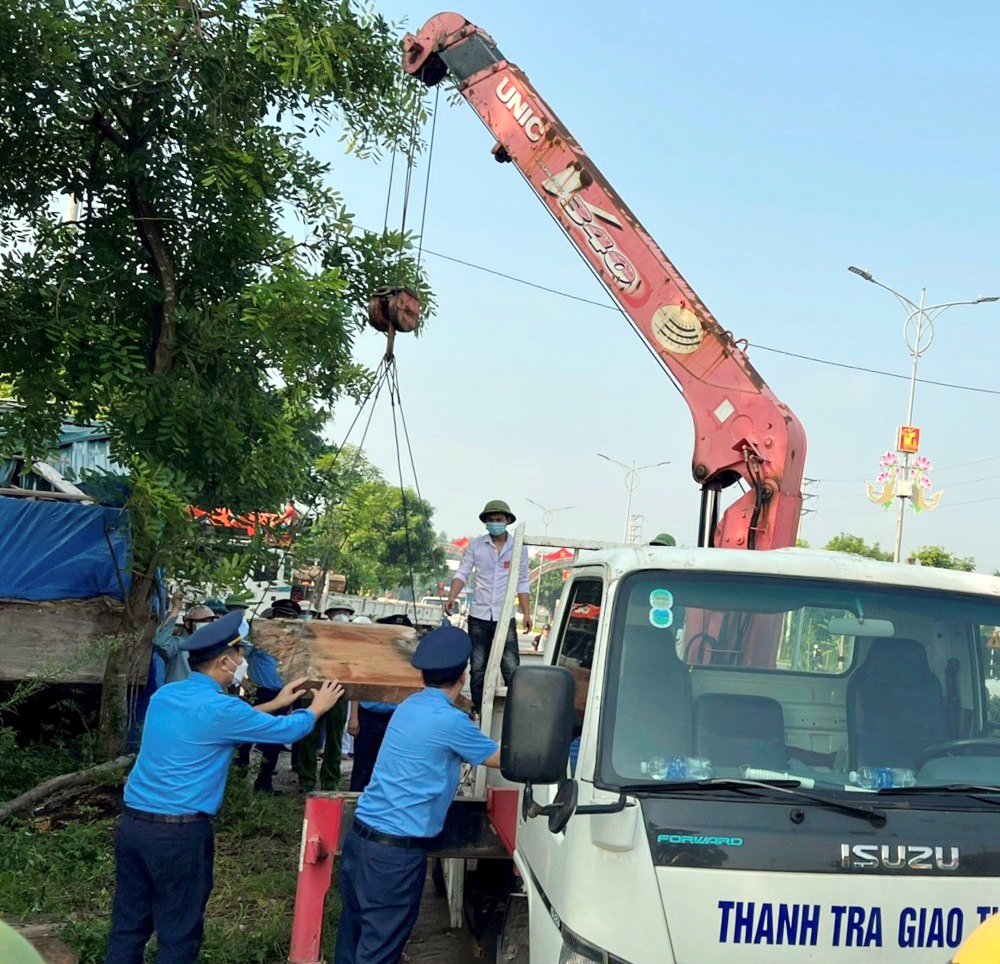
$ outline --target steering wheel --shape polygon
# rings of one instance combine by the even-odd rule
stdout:
[[[696,645],[698,646],[698,653],[699,657],[703,657],[706,646],[716,649],[720,646],[718,639],[706,632],[699,632],[686,642],[684,653],[684,663],[692,663],[691,657]],[[703,661],[699,658],[698,662]]]
[[[1000,740],[980,737],[950,740],[929,746],[922,752],[916,761],[914,768],[918,771],[930,759],[949,756],[972,756],[976,755],[995,756],[1000,756]]]

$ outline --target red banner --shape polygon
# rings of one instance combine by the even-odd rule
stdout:
[[[253,537],[259,528],[266,531],[275,531],[292,524],[299,515],[290,501],[283,513],[250,513],[242,516],[233,514],[226,508],[217,509],[210,512],[191,506],[189,511],[193,518],[205,520],[213,526],[243,530],[248,536]]]
[[[553,561],[569,559],[573,558],[573,552],[569,549],[565,548],[561,548],[553,552],[542,556],[542,559],[546,561]]]

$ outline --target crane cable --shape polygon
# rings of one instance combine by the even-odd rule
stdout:
[[[412,447],[407,427],[399,385],[398,368],[395,355],[387,353],[379,366],[384,369],[389,387],[390,404],[392,412],[395,451],[405,539],[407,570],[409,576],[414,626],[417,622],[416,602],[417,598],[413,546],[410,523],[410,511],[403,474],[401,445],[399,428],[401,424],[418,502],[423,504]],[[404,255],[406,222],[412,185],[417,137],[419,103],[414,106],[407,150],[398,248],[396,264],[396,284],[402,284],[404,280]],[[416,267],[418,271],[421,262],[427,210],[440,89],[436,93],[428,151],[428,160],[421,216]],[[387,199],[383,238],[388,234],[388,215],[390,204],[395,156],[394,150]]]
[[[382,362],[376,370],[375,376],[354,417],[340,445],[335,447],[331,468],[336,464],[346,447],[351,435],[370,400],[371,406],[361,439],[356,448],[356,452],[350,468],[353,469],[362,456],[363,445],[372,421],[377,400],[388,379],[388,367]],[[321,496],[318,491],[291,528],[288,534],[287,548],[290,550],[301,533],[307,520],[316,512]],[[255,618],[258,613],[258,609],[274,584],[274,577],[271,577],[261,594],[261,598],[252,611]]]

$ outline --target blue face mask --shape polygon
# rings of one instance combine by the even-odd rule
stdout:
[[[492,536],[498,536],[504,534],[508,525],[503,522],[488,522],[485,524],[488,533]]]

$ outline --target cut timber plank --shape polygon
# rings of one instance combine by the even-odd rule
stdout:
[[[38,676],[56,678],[61,682],[93,684],[102,681],[105,660],[103,656],[88,656],[88,648],[99,649],[99,638],[115,633],[119,626],[123,608],[120,602],[109,597],[99,597],[93,599],[48,601],[0,600],[0,681],[17,681]],[[152,647],[147,643],[136,650],[131,677],[137,683],[145,683]]]
[[[334,679],[343,683],[347,699],[399,702],[423,687],[420,673],[409,664],[418,639],[415,629],[403,626],[312,620],[255,619],[253,623],[251,641],[277,658],[282,676],[287,682],[305,676],[313,680]]]

